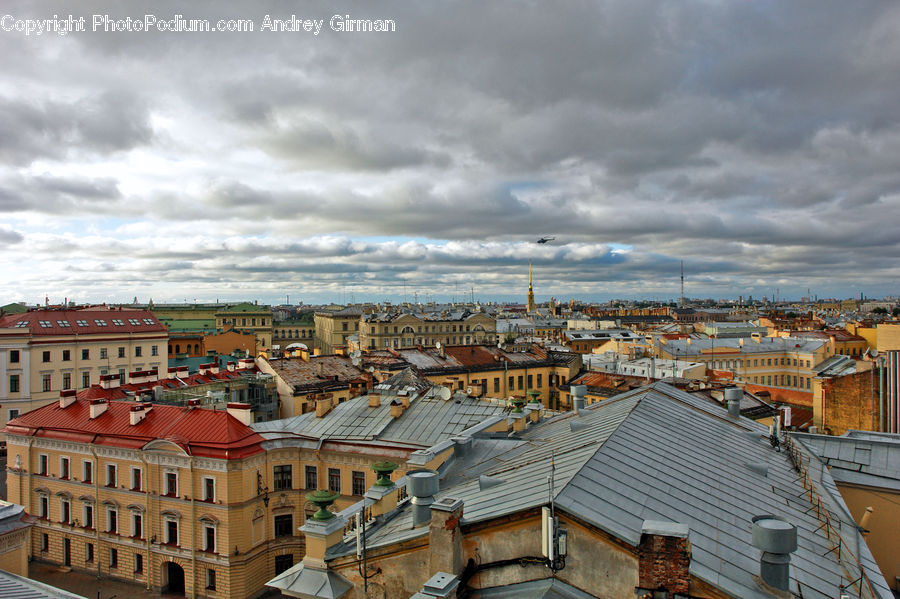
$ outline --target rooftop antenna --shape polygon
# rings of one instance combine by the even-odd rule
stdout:
[[[680,277],[681,281],[681,288],[680,307],[684,307],[685,302],[684,295],[684,278],[683,259],[681,262],[681,273]]]

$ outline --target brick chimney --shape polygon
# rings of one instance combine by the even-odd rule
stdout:
[[[637,596],[643,598],[642,592],[648,593],[649,598],[654,596],[653,591],[665,590],[671,595],[676,593],[687,594],[690,586],[690,556],[689,527],[683,524],[671,522],[645,520],[643,524],[641,542],[639,546],[639,586]]]
[[[130,411],[130,425],[134,426],[138,424],[143,420],[146,415],[146,412],[143,404],[139,404],[131,406]]]
[[[76,394],[77,393],[75,389],[68,389],[60,392],[59,407],[63,409],[76,402]]]
[[[252,422],[251,408],[250,404],[240,403],[227,403],[227,412],[239,420],[245,425],[249,426]]]
[[[401,417],[404,411],[404,407],[402,403],[395,399],[391,402],[390,407],[390,413],[393,418],[397,419]]]
[[[332,408],[332,397],[329,395],[324,395],[315,399],[316,415],[317,418],[321,418],[325,416]]]
[[[380,407],[380,390],[374,389],[369,392],[368,397],[368,404],[370,408],[375,408]]]
[[[446,572],[456,575],[461,574],[463,569],[462,546],[462,533],[460,529],[460,522],[463,512],[463,500],[451,497],[445,497],[431,505],[431,520],[429,530],[429,571],[434,572]]]
[[[101,415],[107,410],[108,406],[108,402],[103,399],[95,399],[90,401],[90,408],[89,419],[95,419]]]

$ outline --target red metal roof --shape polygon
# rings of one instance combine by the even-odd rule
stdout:
[[[32,335],[49,336],[94,334],[151,333],[164,333],[168,330],[156,317],[153,313],[147,310],[110,308],[106,306],[96,306],[80,309],[38,309],[19,314],[12,314],[0,317],[0,328],[17,328]]]
[[[63,409],[57,402],[29,412],[9,422],[2,432],[15,435],[37,436],[113,446],[139,448],[156,439],[165,439],[176,443],[190,455],[223,459],[237,459],[264,451],[260,444],[265,439],[225,411],[171,406],[155,405],[138,425],[130,425],[130,411],[135,401],[110,401],[106,411],[94,419],[90,419],[90,401],[80,399]]]

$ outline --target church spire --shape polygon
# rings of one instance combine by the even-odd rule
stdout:
[[[529,263],[529,283],[527,299],[526,306],[526,312],[534,312],[536,308],[534,298],[532,272],[532,265],[530,260]]]

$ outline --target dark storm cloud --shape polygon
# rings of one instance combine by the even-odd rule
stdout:
[[[0,82],[0,212],[21,214],[128,215],[140,223],[87,237],[23,240],[18,245],[52,250],[54,242],[71,244],[80,268],[93,268],[91,255],[116,264],[110,246],[143,277],[215,285],[235,280],[281,283],[296,275],[325,289],[337,278],[358,278],[358,285],[455,283],[469,277],[500,290],[520,284],[529,258],[543,279],[597,289],[673,288],[680,259],[711,289],[751,287],[761,280],[819,281],[897,278],[887,259],[900,253],[900,181],[895,158],[900,154],[900,6],[876,1],[803,0],[789,3],[654,2],[639,0],[548,5],[538,1],[477,3],[340,2],[287,7],[284,3],[157,2],[151,11],[162,17],[250,18],[299,16],[327,20],[334,13],[397,20],[396,34],[319,34],[88,34],[30,40],[0,34],[0,50],[17,57]],[[12,3],[9,12],[35,16],[72,11],[135,16],[119,3]],[[533,240],[555,234],[557,247],[533,248]],[[400,241],[357,241],[388,236]]]

